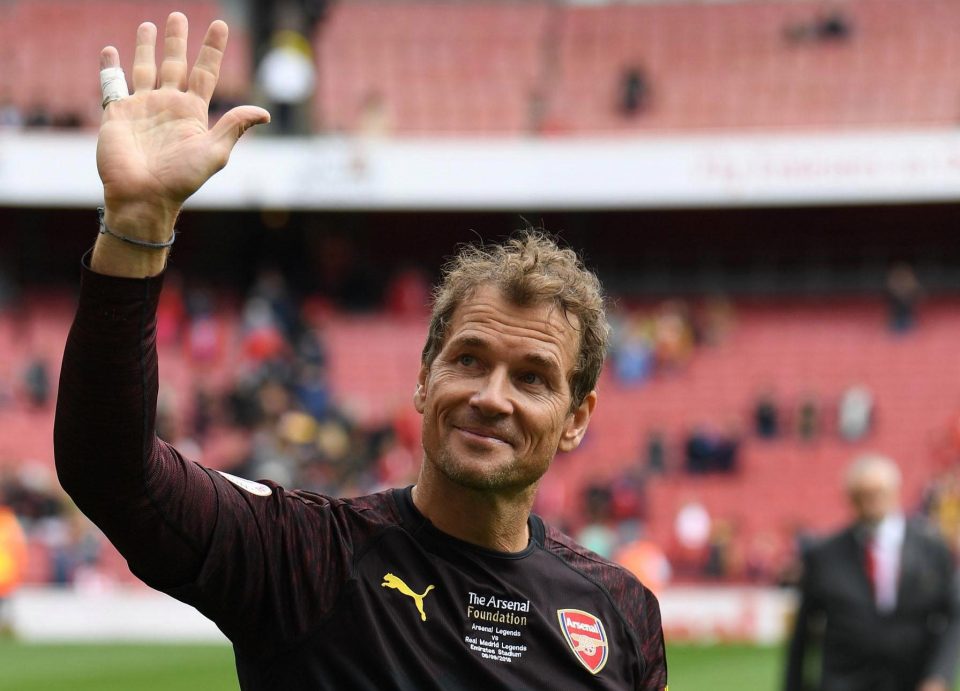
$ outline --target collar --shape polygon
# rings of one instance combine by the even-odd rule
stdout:
[[[525,558],[544,545],[545,529],[542,519],[532,512],[527,520],[530,538],[528,544],[523,550],[516,552],[502,552],[490,549],[461,540],[440,530],[416,508],[412,498],[412,485],[406,487],[392,490],[392,494],[404,527],[420,541],[434,544],[442,548],[451,548],[472,553],[481,557],[512,560]]]
[[[904,515],[900,512],[895,512],[884,517],[877,526],[874,533],[876,541],[880,544],[890,546],[895,546],[902,543],[905,534],[906,522]]]

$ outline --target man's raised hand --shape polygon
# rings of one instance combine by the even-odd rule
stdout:
[[[132,79],[133,95],[109,103],[105,108],[97,144],[97,166],[104,186],[105,220],[108,227],[129,237],[151,242],[162,242],[169,238],[182,203],[216,172],[225,166],[234,145],[245,130],[254,125],[269,122],[269,114],[264,109],[253,106],[239,106],[226,113],[212,128],[208,128],[208,109],[217,81],[228,34],[227,25],[218,19],[209,26],[194,66],[189,70],[187,60],[187,17],[175,11],[167,19],[159,75],[155,59],[156,26],[146,22],[138,28]],[[100,68],[120,66],[119,54],[113,46],[107,46],[100,54]]]

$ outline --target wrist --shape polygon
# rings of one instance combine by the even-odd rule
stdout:
[[[112,203],[108,200],[104,206],[103,221],[110,229],[128,237],[148,242],[158,243],[168,241],[173,233],[176,220],[180,210],[178,205],[172,206],[142,202]]]
[[[149,205],[104,207],[101,230],[97,237],[90,262],[90,268],[97,273],[120,277],[143,278],[160,274],[165,269],[168,253],[168,247],[157,248],[145,246],[150,244],[167,243],[174,235],[173,227],[178,210],[168,211]],[[103,232],[104,224],[110,231]]]

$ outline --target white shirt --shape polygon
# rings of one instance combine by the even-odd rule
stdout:
[[[891,612],[896,608],[902,550],[905,532],[905,518],[900,512],[886,516],[877,526],[870,546],[874,567],[874,592],[877,609],[882,612]]]

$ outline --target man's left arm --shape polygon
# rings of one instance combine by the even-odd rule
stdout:
[[[659,602],[654,594],[645,587],[641,586],[643,590],[643,616],[639,632],[641,652],[645,661],[644,676],[638,687],[638,691],[663,691],[667,688],[668,680],[667,663]]]

